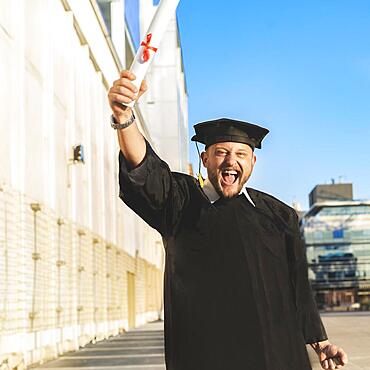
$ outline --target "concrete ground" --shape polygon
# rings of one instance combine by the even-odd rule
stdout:
[[[113,338],[87,346],[77,352],[67,354],[55,360],[36,368],[38,370],[75,370],[79,369],[92,370],[165,370],[164,355],[163,322],[155,322]],[[331,342],[343,347],[349,356],[349,364],[343,369],[352,370],[370,370],[370,312],[366,313],[347,313],[323,314],[322,318]],[[315,353],[309,347],[309,353],[314,370],[321,369]],[[237,370],[235,369],[224,369],[228,370]]]
[[[90,370],[165,370],[164,349],[163,322],[154,322],[116,337],[93,344],[87,346],[76,352],[66,354],[55,360],[36,368],[38,370],[75,370],[79,369]]]
[[[322,319],[331,342],[343,348],[346,352],[349,358],[349,364],[342,369],[349,370],[370,370],[370,312],[357,312],[355,313],[341,313],[323,314]],[[310,349],[309,353],[312,360],[313,368],[315,370],[321,369],[314,351]]]

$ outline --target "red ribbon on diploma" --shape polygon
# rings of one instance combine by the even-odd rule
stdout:
[[[158,49],[152,46],[150,46],[150,42],[152,37],[152,33],[148,34],[146,38],[146,42],[142,41],[141,46],[144,46],[144,48],[142,56],[143,61],[146,62],[148,61],[150,57],[150,53],[149,50],[156,52]]]

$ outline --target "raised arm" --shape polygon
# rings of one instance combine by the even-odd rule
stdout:
[[[119,162],[119,172],[120,198],[136,213],[151,226],[157,230],[164,236],[176,233],[176,227],[179,223],[185,205],[189,199],[188,184],[184,176],[174,175],[167,164],[159,158],[140,132],[134,121],[126,127],[117,130],[120,149]],[[136,77],[128,71],[122,71],[118,80],[114,82],[108,94],[109,103],[116,123],[125,124],[131,122],[132,110],[120,103],[128,103],[139,98],[148,89],[144,80],[138,92],[132,82]]]
[[[135,75],[127,70],[120,73],[120,79],[114,81],[113,85],[110,89],[108,95],[109,103],[116,123],[124,124],[131,119],[133,113],[131,109],[121,104],[122,103],[129,103],[134,100],[138,100],[140,96],[148,89],[144,80],[141,86],[139,92],[131,81],[135,80]],[[144,158],[146,153],[146,144],[144,138],[138,129],[136,122],[134,121],[131,125],[126,128],[117,131],[118,139],[120,148],[130,167],[134,168],[140,164]]]

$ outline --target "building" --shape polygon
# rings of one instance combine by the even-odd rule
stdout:
[[[118,199],[118,147],[115,134],[109,125],[108,89],[121,70],[130,66],[141,37],[156,9],[156,4],[149,0],[29,0],[10,1],[0,0],[0,71],[2,83],[0,87],[0,232],[0,366],[8,361],[8,353],[15,353],[22,363],[26,365],[49,359],[95,340],[102,339],[159,317],[163,308],[162,299],[163,249],[160,236],[137,217]],[[178,171],[187,171],[187,96],[179,35],[175,13],[147,78],[150,90],[134,110],[139,127],[156,151]]]
[[[351,183],[334,183],[330,184],[326,184],[318,185],[310,192],[309,197],[309,205],[310,207],[316,203],[327,201],[353,200],[353,189]]]
[[[370,309],[370,201],[342,200],[321,200],[313,204],[302,220],[302,228],[307,250],[307,257],[309,265],[309,274],[314,292],[320,308],[341,310],[346,309]],[[332,189],[326,184],[327,194],[337,193],[338,188],[334,184]],[[319,189],[320,184],[314,189]]]

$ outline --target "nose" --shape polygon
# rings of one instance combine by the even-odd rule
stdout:
[[[232,166],[236,164],[236,156],[234,154],[230,153],[228,153],[225,158],[225,164],[229,166]]]

